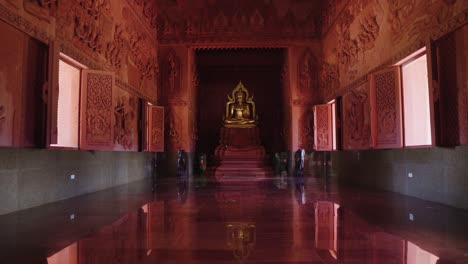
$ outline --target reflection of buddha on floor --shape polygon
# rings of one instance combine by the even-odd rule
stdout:
[[[249,93],[240,81],[238,86],[232,91],[232,96],[227,95],[229,100],[226,106],[226,115],[224,119],[224,126],[229,127],[244,128],[255,127],[256,123],[255,117],[255,105],[253,101],[253,96],[249,98]]]

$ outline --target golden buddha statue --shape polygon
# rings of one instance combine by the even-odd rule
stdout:
[[[249,96],[249,92],[248,91],[241,82],[240,82],[236,88],[232,91],[231,95],[228,95],[228,101],[226,105],[226,113],[224,119],[224,126],[231,128],[231,127],[238,128],[250,128],[256,126],[255,103],[253,101],[253,96]]]

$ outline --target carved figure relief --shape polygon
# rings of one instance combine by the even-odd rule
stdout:
[[[92,51],[95,52],[101,53],[103,48],[103,16],[110,11],[110,4],[109,0],[79,0],[79,4],[75,7],[75,14],[74,39],[76,44],[86,47]]]
[[[310,2],[305,4],[309,12],[307,16],[302,15],[298,16],[293,7],[287,9],[287,14],[284,15],[277,11],[280,7],[276,7],[276,3],[260,1],[248,2],[238,1],[227,5],[225,1],[215,0],[210,3],[205,2],[205,8],[197,12],[192,9],[188,10],[180,5],[175,8],[174,5],[166,4],[160,5],[158,9],[161,25],[159,28],[158,37],[161,43],[181,42],[185,40],[197,42],[205,42],[226,41],[226,37],[237,40],[256,40],[275,39],[279,40],[286,39],[296,39],[307,38],[309,39],[317,37],[316,17],[318,8],[314,8],[314,3]]]
[[[380,28],[379,24],[377,22],[377,17],[375,14],[371,13],[366,13],[360,20],[360,32],[358,36],[358,42],[363,51],[369,50],[373,48],[376,40],[378,36]]]
[[[169,111],[168,125],[167,134],[169,150],[174,151],[176,151],[182,148],[183,148],[182,143],[181,134],[182,130],[181,132],[182,121],[180,117],[176,112],[175,114],[175,108],[171,107]]]
[[[338,66],[324,62],[323,61],[322,66],[320,82],[320,88],[322,95],[324,99],[328,99],[330,97],[338,90],[340,86],[339,77],[339,71]]]
[[[365,149],[370,147],[371,143],[370,118],[370,104],[368,83],[366,82],[349,93],[343,96],[343,138],[343,149]]]
[[[139,27],[135,22],[129,21],[127,25],[127,30],[129,37],[129,60],[140,72],[140,83],[139,88],[143,88],[141,86],[144,80],[153,80],[157,75],[158,69],[156,61],[156,51],[150,39]]]
[[[105,56],[108,62],[112,67],[116,69],[120,69],[128,49],[128,41],[121,25],[116,25],[115,28],[113,41],[108,43],[106,51]]]
[[[166,94],[168,96],[170,95],[175,96],[179,95],[180,91],[179,92],[180,87],[181,73],[181,65],[180,60],[174,52],[175,51],[170,51],[167,56],[165,60],[163,77]]]
[[[380,26],[377,14],[381,13],[382,11],[377,1],[371,1],[373,5],[369,4],[369,1],[360,0],[362,1],[352,2],[350,6],[345,9],[337,23],[338,48],[337,52],[337,56],[340,63],[347,70],[362,58],[364,58],[365,52],[373,49],[380,32]],[[359,17],[357,33],[351,36],[351,26],[355,21]]]
[[[136,124],[137,106],[138,102],[136,97],[129,95],[122,95],[117,98],[116,106],[114,108],[115,123],[114,126],[114,143],[121,145],[124,149],[128,150],[133,148],[134,142],[134,136],[137,132]]]
[[[151,117],[151,138],[150,142],[152,151],[163,151],[164,149],[164,108],[162,107],[151,107],[152,114]]]
[[[317,63],[315,59],[310,50],[306,50],[300,58],[298,66],[298,90],[299,94],[310,94],[316,87],[318,70]]]

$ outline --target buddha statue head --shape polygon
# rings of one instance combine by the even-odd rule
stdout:
[[[255,127],[256,125],[255,103],[253,101],[253,96],[249,96],[249,92],[244,86],[241,81],[236,88],[232,91],[231,95],[228,95],[228,101],[226,105],[226,113],[224,119],[224,126],[227,127],[246,128]]]

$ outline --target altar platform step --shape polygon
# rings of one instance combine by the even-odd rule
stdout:
[[[218,182],[228,181],[263,180],[273,176],[273,171],[271,168],[264,166],[252,166],[252,167],[244,165],[245,166],[230,166],[222,165],[213,170],[213,172],[215,177]]]

